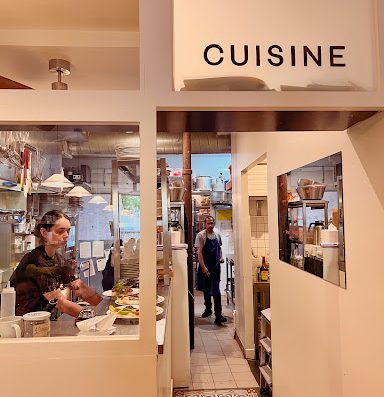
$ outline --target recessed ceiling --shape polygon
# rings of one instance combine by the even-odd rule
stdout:
[[[57,80],[57,75],[48,71],[48,63],[50,58],[62,58],[71,62],[71,75],[61,77],[68,86],[68,90],[139,90],[139,48],[77,47],[44,47],[0,46],[0,74],[10,79],[39,90],[51,90],[51,83]]]
[[[1,4],[0,23],[1,29],[35,29],[44,30],[48,29],[59,30],[97,30],[120,31],[139,32],[139,0],[67,0],[60,2],[49,0],[19,0],[16,2],[13,0],[2,0]]]

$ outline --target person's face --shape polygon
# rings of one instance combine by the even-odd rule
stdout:
[[[213,219],[208,218],[205,222],[205,226],[206,230],[210,233],[213,232],[214,227],[214,223]]]
[[[59,248],[64,247],[68,241],[70,229],[70,222],[65,218],[63,217],[58,219],[48,232],[48,230],[44,228],[41,229],[41,233],[45,240],[47,245],[50,245]]]

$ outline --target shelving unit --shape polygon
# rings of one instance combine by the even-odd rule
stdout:
[[[171,215],[170,218],[170,226],[171,228],[176,226],[181,228],[181,243],[184,243],[185,237],[184,239],[185,231],[185,209],[184,202],[170,202]],[[177,220],[172,220],[172,214],[173,210],[177,212],[177,217],[176,215]]]
[[[318,218],[324,222],[324,228],[328,229],[328,201],[322,200],[302,200],[300,201],[292,202],[288,203],[288,214],[289,232],[297,233],[297,238],[292,238],[291,234],[288,236],[291,249],[291,254],[290,261],[292,265],[301,268],[305,268],[306,265],[305,260],[305,248],[306,244],[309,244],[308,237],[307,214],[307,209],[314,210],[323,210],[323,214]],[[297,251],[302,259],[300,263],[296,263],[294,256],[292,253]],[[315,274],[315,271],[309,271]],[[322,277],[322,273],[318,275]],[[309,259],[307,262],[311,262]],[[307,263],[307,265],[313,266]],[[298,212],[301,211],[301,214]]]
[[[260,376],[259,382],[260,388],[260,392],[263,394],[269,394],[269,392],[272,392],[272,344],[270,336],[271,320],[271,308],[266,309],[261,311],[261,333],[259,343],[260,365],[259,364]]]

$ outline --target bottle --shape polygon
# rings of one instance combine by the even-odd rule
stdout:
[[[269,275],[269,270],[266,264],[265,256],[262,256],[262,264],[260,270],[260,281],[268,281]]]
[[[15,290],[14,288],[10,286],[10,282],[8,280],[7,287],[2,289],[1,296],[1,317],[14,316],[15,316],[16,295]]]

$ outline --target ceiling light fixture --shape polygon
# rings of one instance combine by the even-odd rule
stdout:
[[[94,204],[105,204],[108,202],[101,196],[97,196],[99,195],[95,196],[87,203]]]
[[[85,197],[93,195],[92,194],[84,188],[81,186],[76,186],[66,194],[66,196],[73,197],[80,197],[78,198]]]
[[[52,83],[52,89],[55,90],[67,90],[69,86],[65,83],[61,81],[62,74],[63,75],[69,75],[70,73],[70,62],[67,61],[62,59],[50,59],[49,62],[49,71],[52,73],[57,73],[57,75],[58,81]]]
[[[64,171],[62,167],[60,167],[60,172],[52,175],[42,182],[41,185],[44,186],[54,188],[70,188],[74,186],[74,184],[64,176]],[[58,142],[56,145],[56,153],[57,157],[59,157],[58,146]],[[58,132],[59,128],[57,124],[56,129],[57,139],[58,141]]]
[[[109,212],[113,211],[113,206],[110,204],[106,206],[102,209],[105,211],[111,211]]]
[[[40,184],[43,186],[58,188],[69,188],[74,186],[74,184],[65,177],[64,174],[63,169],[61,169],[61,173],[57,173],[52,175]]]

